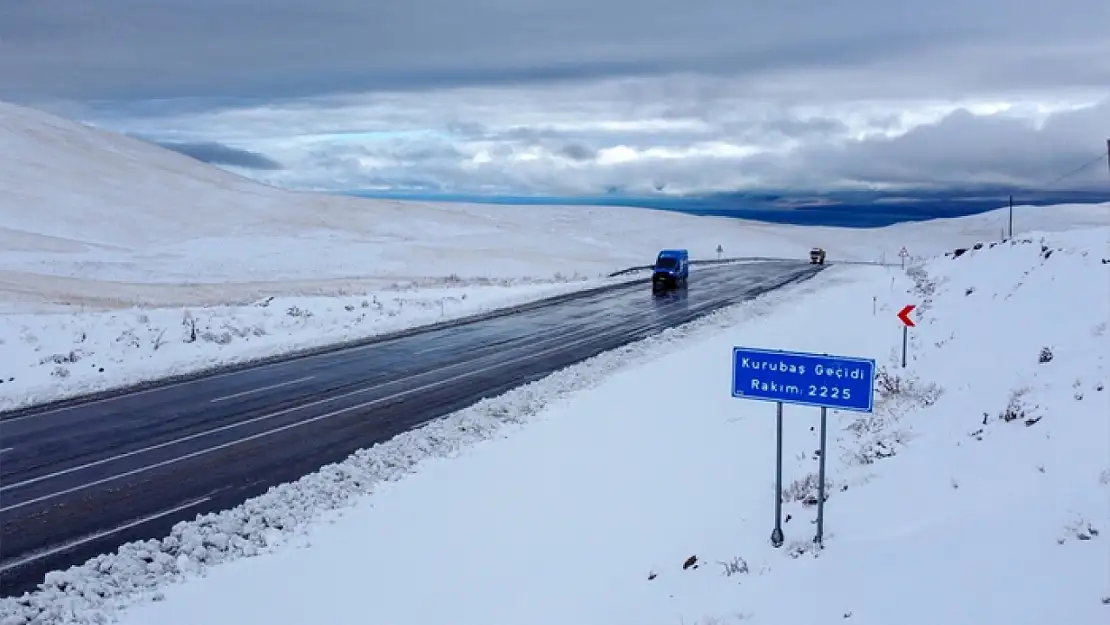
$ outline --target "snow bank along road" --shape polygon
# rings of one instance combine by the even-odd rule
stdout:
[[[638,282],[516,313],[384,340],[371,344],[234,371],[116,396],[0,417],[0,429],[5,449],[0,458],[0,584],[6,597],[32,588],[50,571],[76,564],[127,542],[166,535],[176,522],[207,512],[232,507],[276,484],[289,481],[423,423],[595,355],[791,283],[812,277],[822,268],[802,262],[782,261],[698,269],[688,289],[657,297]]]

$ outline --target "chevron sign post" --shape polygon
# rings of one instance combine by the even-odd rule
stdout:
[[[907,361],[908,329],[915,326],[915,322],[908,316],[916,307],[916,305],[911,304],[905,306],[897,315],[903,326],[902,357],[902,368],[906,367]]]

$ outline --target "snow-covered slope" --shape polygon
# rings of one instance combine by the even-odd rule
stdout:
[[[899,269],[853,266],[834,267],[812,281],[599,357],[374,447],[230,511],[176,526],[170,538],[133,545],[51,578],[41,593],[0,602],[0,623],[90,622],[115,612],[125,625],[386,622],[401,625],[520,623],[539,625],[806,623],[900,624],[977,623],[1096,625],[1110,613],[1110,295],[1110,227],[1062,233],[1031,233],[1012,241]],[[733,344],[877,358],[881,368],[874,415],[831,412],[824,550],[813,549],[817,410],[786,407],[786,548],[769,546],[774,504],[774,405],[730,398],[730,354]],[[901,330],[895,312],[916,303],[908,368],[899,368]],[[681,393],[645,392],[663,374],[682,376]]]
[[[294,236],[318,230],[342,230],[387,237],[407,234],[406,222],[427,218],[452,226],[452,215],[429,209],[418,211],[396,202],[363,203],[352,199],[291,192],[269,187],[149,143],[21,107],[0,102],[0,187],[5,190],[0,225],[9,230],[4,239],[19,231],[112,248],[138,248],[154,244],[172,244],[191,239],[214,237]],[[454,222],[464,224],[474,222],[462,216]]]

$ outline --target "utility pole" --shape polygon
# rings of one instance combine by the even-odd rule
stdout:
[[[1009,238],[1012,239],[1013,237],[1013,197],[1011,194],[1009,197]]]

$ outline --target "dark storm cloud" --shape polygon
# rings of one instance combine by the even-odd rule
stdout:
[[[216,142],[197,142],[185,143],[158,141],[161,146],[201,161],[214,164],[226,165],[248,169],[273,171],[283,169],[282,165],[276,161],[256,152],[235,148]]]
[[[1029,119],[1009,113],[975,115],[963,108],[899,135],[853,140],[825,135],[845,128],[821,120],[794,126],[773,121],[764,129],[756,121],[746,135],[769,137],[808,137],[811,141],[784,153],[769,152],[746,156],[690,150],[694,143],[656,134],[597,136],[592,144],[545,139],[534,143],[512,139],[502,143],[482,141],[487,159],[481,166],[464,166],[464,159],[436,156],[415,165],[430,188],[463,191],[498,188],[556,194],[569,193],[597,194],[617,185],[631,192],[647,192],[662,185],[692,191],[756,188],[821,190],[845,186],[888,185],[895,188],[936,188],[999,185],[1037,189],[1108,189],[1105,159],[1058,182],[1058,178],[1105,153],[1105,140],[1099,132],[1110,119],[1110,99],[1096,106],[1050,115],[1039,127]],[[359,156],[346,169],[333,159],[324,164],[304,163],[304,172],[319,171],[323,177],[343,171],[345,188],[385,184],[393,177],[410,177],[414,164],[400,161],[383,146],[346,146],[334,149]],[[599,146],[619,145],[642,154],[664,149],[673,142],[669,158],[634,158],[607,163]],[[538,145],[546,156],[531,161],[514,158]],[[353,164],[369,157],[381,164],[366,170]],[[572,169],[556,166],[559,158],[575,163]],[[883,114],[877,116],[879,128],[890,123]]]
[[[586,161],[596,157],[596,150],[577,143],[571,143],[562,147],[559,151],[562,155],[576,161]]]
[[[1106,137],[1099,130],[1110,131],[1110,99],[1095,106],[1050,115],[1039,129],[1027,119],[1004,115],[975,115],[966,110],[957,110],[935,123],[919,126],[897,137],[879,138],[833,146],[817,144],[803,148],[788,158],[756,157],[745,161],[746,168],[793,186],[823,187],[835,181],[901,186],[922,186],[1010,185],[1036,189],[1060,188],[1108,190],[1106,158]]]
[[[940,0],[912,5],[887,0],[742,2],[737,0],[405,0],[7,0],[0,8],[0,98],[24,101],[169,98],[277,98],[384,89],[410,90],[483,83],[531,82],[682,71],[728,74],[752,81],[753,91],[770,72],[808,69],[859,68],[867,75],[835,86],[851,92],[907,91],[943,95],[970,89],[1100,86],[1110,83],[1110,41],[1104,30],[1110,19],[1110,4],[1102,0]]]

